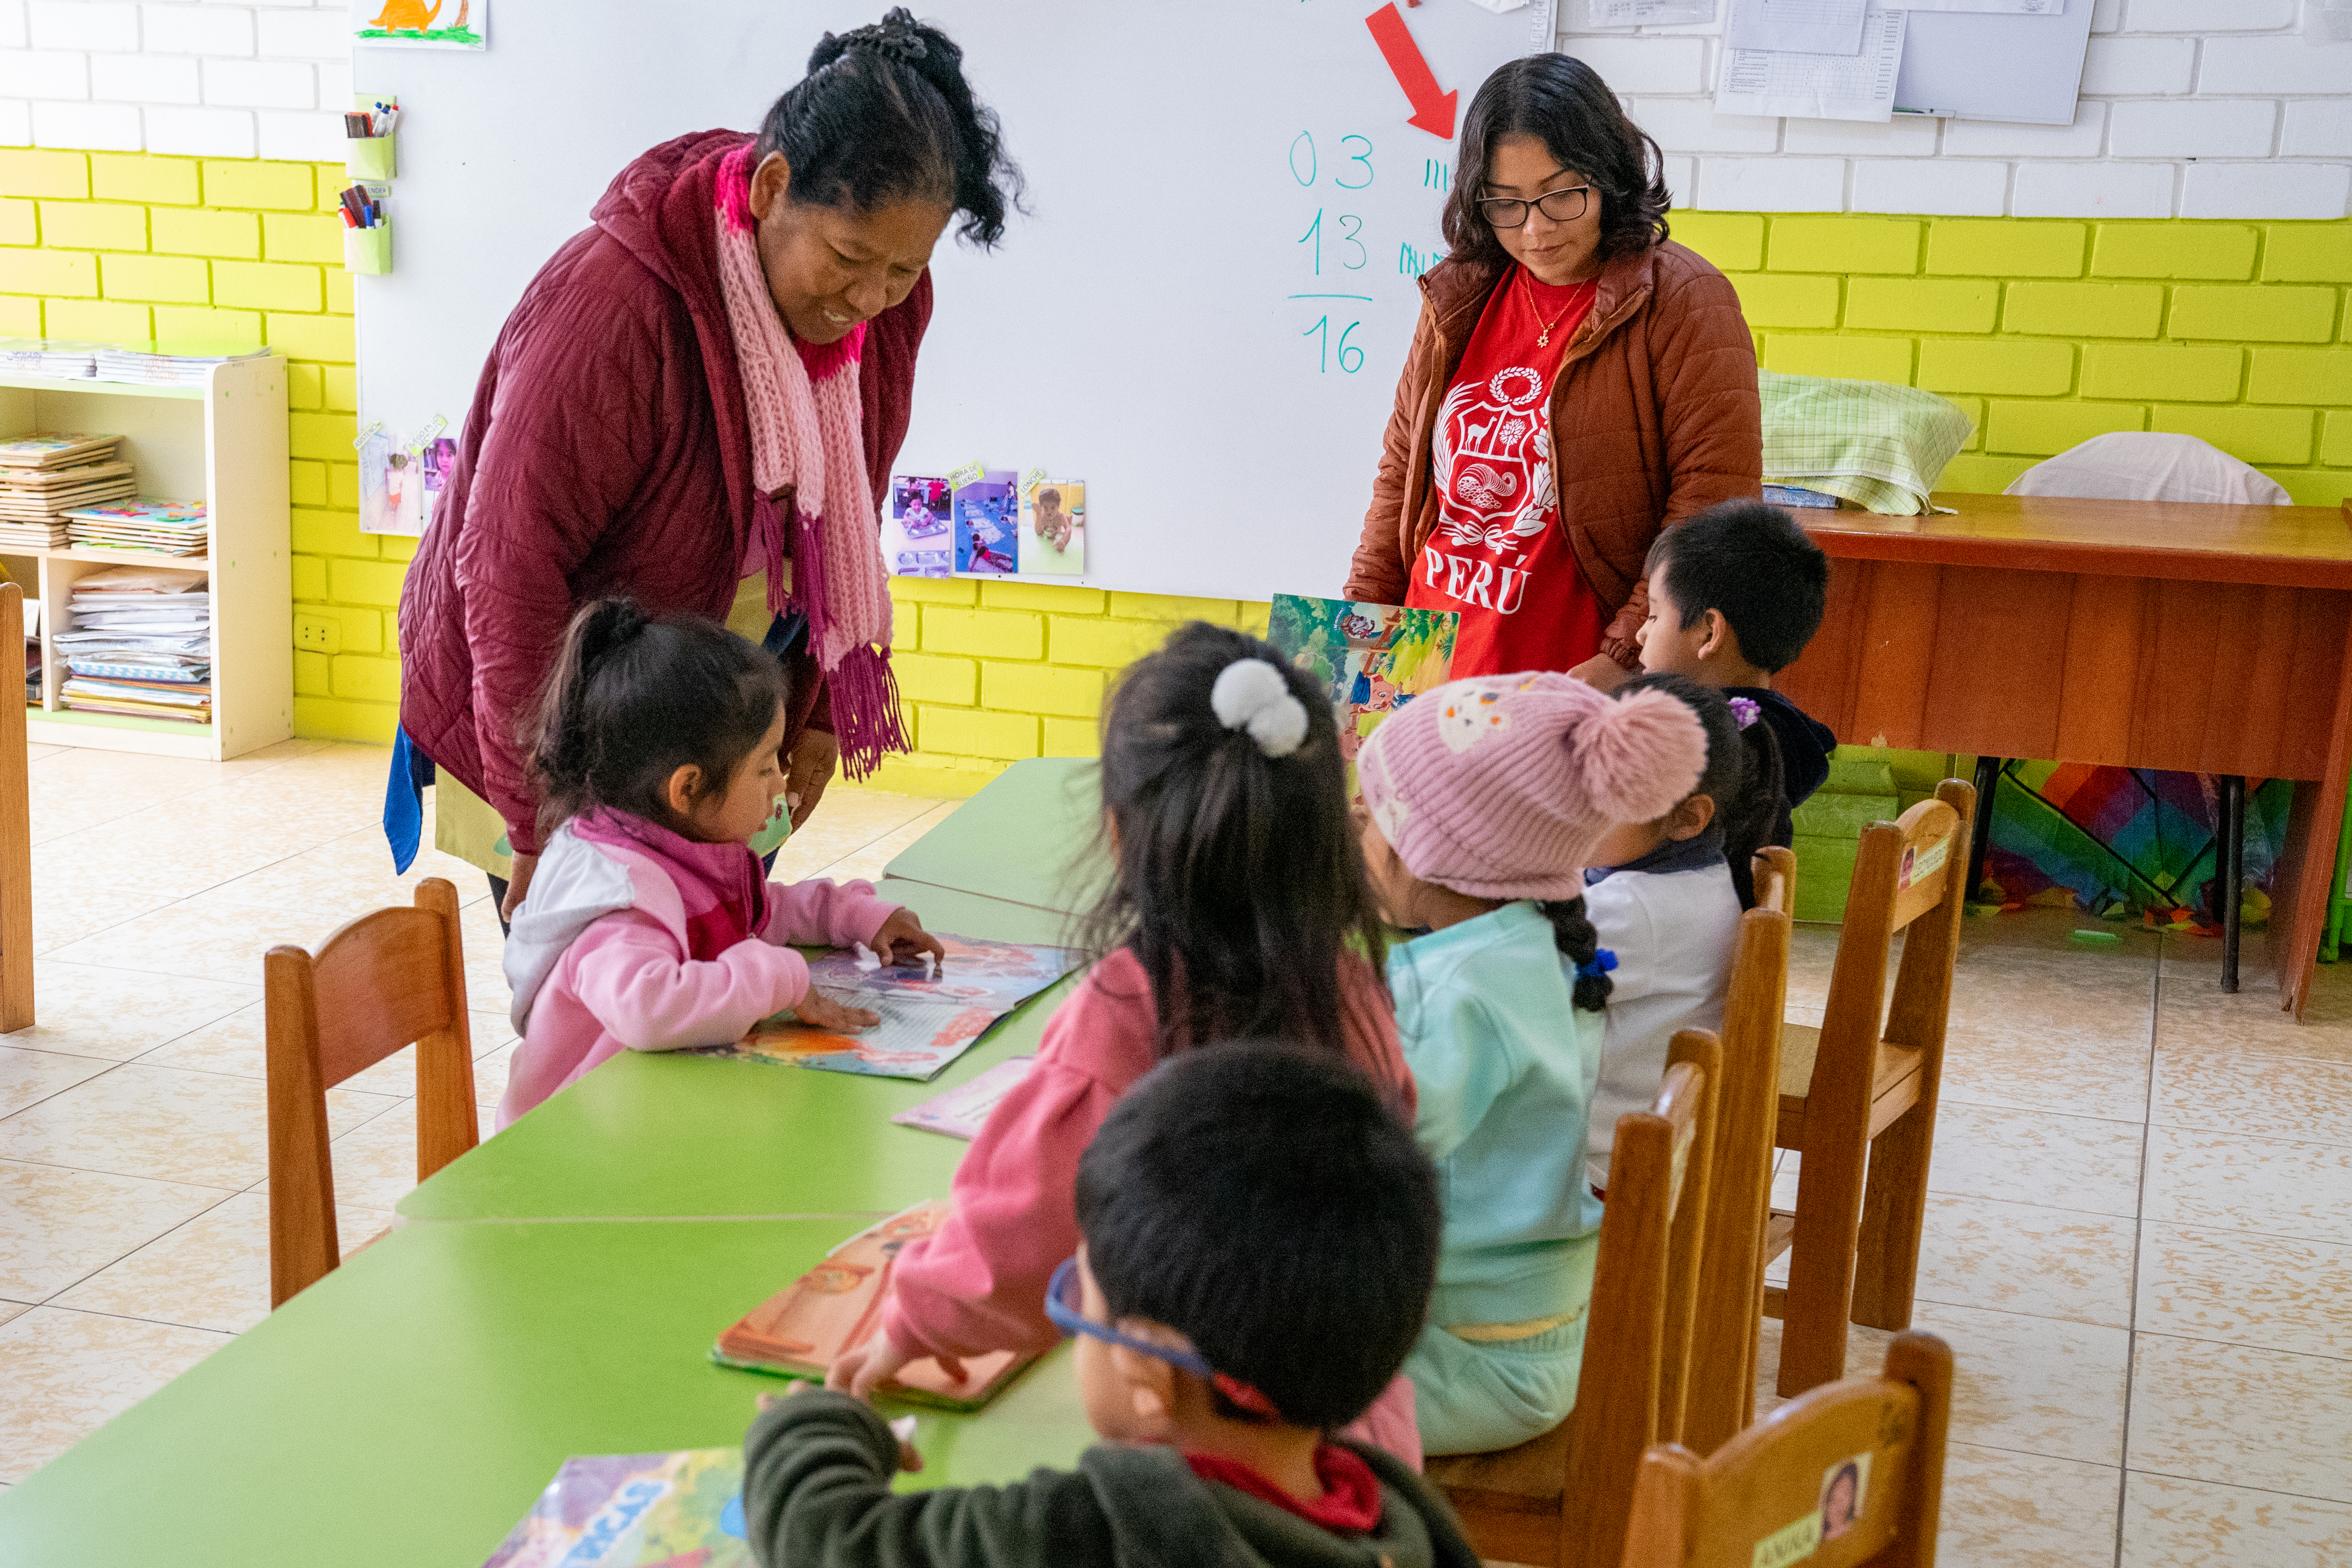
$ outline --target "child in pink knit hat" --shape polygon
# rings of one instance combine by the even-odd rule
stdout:
[[[1402,1046],[1418,1089],[1415,1136],[1439,1167],[1445,1207],[1444,1251],[1427,1326],[1407,1362],[1425,1452],[1486,1452],[1528,1441],[1557,1426],[1574,1406],[1601,1213],[1585,1183],[1585,1129],[1599,1065],[1611,956],[1601,951],[1582,903],[1585,868],[1612,826],[1658,819],[1691,792],[1707,759],[1706,733],[1691,709],[1665,692],[1638,692],[1619,701],[1564,674],[1537,673],[1459,680],[1420,696],[1376,729],[1358,755],[1367,873],[1390,922],[1428,933],[1391,949],[1387,967]]]

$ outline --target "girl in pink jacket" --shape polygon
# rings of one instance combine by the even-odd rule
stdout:
[[[836,1004],[811,987],[806,962],[786,944],[864,945],[892,961],[945,953],[910,911],[881,902],[866,882],[772,883],[748,841],[778,812],[785,782],[779,764],[788,695],[782,665],[771,654],[709,621],[688,616],[648,618],[632,600],[608,599],[587,605],[572,621],[529,746],[544,824],[562,822],[548,839],[503,953],[519,1044],[497,1119],[499,1128],[625,1048],[652,1051],[733,1042],[759,1020],[787,1008],[820,1028],[857,1030],[876,1023],[875,1014]]]
[[[1130,669],[1103,716],[1099,786],[1117,877],[1092,920],[1093,949],[1105,954],[1049,1021],[1032,1069],[993,1111],[955,1174],[950,1220],[900,1253],[877,1337],[835,1360],[828,1384],[864,1396],[910,1361],[931,1355],[960,1375],[959,1358],[1001,1349],[1045,1350],[1061,1337],[1044,1312],[1048,1278],[1078,1247],[1074,1180],[1079,1158],[1115,1102],[1161,1059],[1207,1042],[1275,1040],[1308,1044],[1350,1060],[1381,1087],[1409,1125],[1415,1100],[1380,967],[1386,945],[1355,843],[1332,706],[1267,643],[1195,622]],[[1410,1384],[1400,1378],[1351,1432],[1419,1465]]]

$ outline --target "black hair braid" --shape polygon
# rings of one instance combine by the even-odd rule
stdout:
[[[1539,902],[1538,907],[1553,926],[1555,946],[1578,970],[1573,980],[1573,1002],[1580,1010],[1602,1012],[1614,985],[1605,972],[1586,972],[1599,956],[1598,932],[1587,915],[1585,901],[1580,896],[1570,900]]]
[[[867,209],[912,195],[944,197],[963,215],[960,235],[984,249],[1001,240],[1008,213],[1020,210],[1023,178],[1004,150],[998,115],[978,102],[962,70],[962,51],[947,34],[896,6],[880,21],[841,34],[825,33],[809,57],[807,77],[775,100],[763,122],[757,153],[782,152],[791,166],[790,196],[795,203]]]

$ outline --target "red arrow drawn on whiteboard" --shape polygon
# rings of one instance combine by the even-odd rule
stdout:
[[[1444,140],[1453,139],[1458,91],[1441,92],[1434,75],[1412,36],[1393,0],[1365,19],[1387,64],[1415,110],[1407,122]]]

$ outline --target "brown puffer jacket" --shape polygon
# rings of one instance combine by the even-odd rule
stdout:
[[[1632,639],[1646,612],[1645,558],[1660,530],[1717,502],[1761,493],[1760,408],[1752,338],[1731,285],[1716,267],[1685,246],[1669,242],[1615,257],[1603,267],[1591,311],[1571,340],[1550,398],[1550,423],[1561,520],[1586,580],[1612,612],[1603,648],[1629,669],[1639,663]],[[1425,300],[1386,430],[1373,495],[1345,590],[1349,598],[1394,605],[1404,601],[1411,567],[1435,527],[1438,508],[1431,469],[1434,422],[1488,298],[1506,272],[1493,266],[1447,260],[1420,279]]]

